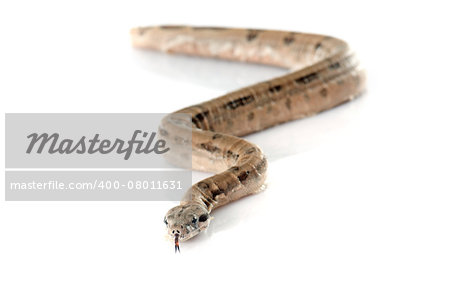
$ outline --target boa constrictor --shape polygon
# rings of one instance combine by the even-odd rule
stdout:
[[[339,39],[328,36],[295,32],[264,30],[208,27],[168,26],[156,26],[154,27],[139,27],[131,30],[132,43],[136,47],[175,53],[263,64],[292,69],[288,74],[234,91],[218,98],[182,109],[166,117],[161,124],[160,133],[167,138],[180,139],[178,135],[188,127],[191,131],[192,167],[193,169],[218,173],[213,176],[194,184],[180,205],[169,210],[164,218],[169,235],[175,239],[175,248],[179,250],[178,242],[189,239],[207,228],[211,219],[210,212],[214,209],[245,196],[259,192],[265,180],[268,161],[259,147],[239,137],[289,121],[311,116],[351,100],[363,92],[365,88],[365,76],[347,43]],[[180,120],[176,113],[190,114],[188,122]]]

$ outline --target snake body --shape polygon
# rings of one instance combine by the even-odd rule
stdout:
[[[175,114],[169,115],[162,122],[160,132],[168,138],[174,138],[187,127],[192,130],[192,169],[218,173],[195,184],[180,205],[169,210],[164,219],[169,235],[182,241],[191,238],[207,228],[211,219],[210,211],[243,197],[260,191],[266,177],[267,160],[259,147],[239,137],[289,121],[314,115],[353,99],[365,90],[365,76],[357,60],[346,42],[329,36],[294,32],[263,30],[205,27],[171,26],[133,28],[131,32],[132,42],[135,47],[152,49],[167,52],[271,65],[292,70],[288,74],[234,91],[218,98],[174,112],[188,114],[192,117],[188,122],[181,122]]]

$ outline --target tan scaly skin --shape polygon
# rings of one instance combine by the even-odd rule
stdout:
[[[255,145],[239,137],[271,127],[284,122],[311,116],[351,100],[361,94],[365,88],[365,74],[358,66],[358,62],[346,43],[339,39],[327,36],[294,32],[264,30],[177,26],[135,27],[131,32],[133,46],[140,48],[145,48],[174,53],[264,64],[287,68],[293,71],[285,75],[237,90],[215,99],[182,109],[176,112],[188,114],[193,118],[187,122],[182,120],[174,114],[168,115],[163,121],[160,128],[160,134],[172,140],[183,140],[180,136],[187,128],[192,129],[192,139],[185,141],[192,145],[192,169],[218,173],[193,185],[184,200],[177,206],[169,210],[164,218],[169,235],[181,241],[190,239],[209,226],[211,210],[240,198],[260,191],[266,177],[267,161],[262,151]]]

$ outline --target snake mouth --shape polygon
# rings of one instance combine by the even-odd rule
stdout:
[[[194,228],[191,226],[186,225],[183,229],[181,229],[170,227],[168,228],[167,233],[172,240],[176,238],[180,241],[186,241],[194,237],[200,233],[201,231],[205,229],[206,228]]]
[[[186,236],[186,234],[182,234],[176,233],[175,234],[169,233],[169,235],[172,239],[176,239],[180,241],[184,241],[190,238],[188,237],[190,236]]]
[[[177,240],[181,242],[186,241],[194,237],[200,233],[200,230],[194,230],[196,231],[192,231],[186,234],[180,233],[182,234],[174,233],[176,234],[169,233],[169,237],[173,240],[175,240],[177,237]]]

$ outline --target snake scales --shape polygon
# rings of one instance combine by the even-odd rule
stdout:
[[[293,70],[288,74],[234,91],[218,98],[176,111],[192,116],[187,123],[180,122],[175,114],[168,115],[161,124],[160,132],[169,138],[189,127],[192,131],[192,169],[218,173],[193,185],[187,195],[179,205],[169,210],[164,218],[169,235],[175,239],[177,251],[178,240],[188,240],[207,228],[211,219],[210,212],[214,209],[245,196],[259,192],[265,180],[267,167],[267,160],[260,148],[240,137],[281,123],[314,115],[353,99],[364,91],[365,77],[347,43],[334,37],[294,32],[264,30],[177,26],[135,27],[131,32],[132,42],[135,47],[152,49],[167,52],[272,65]]]

